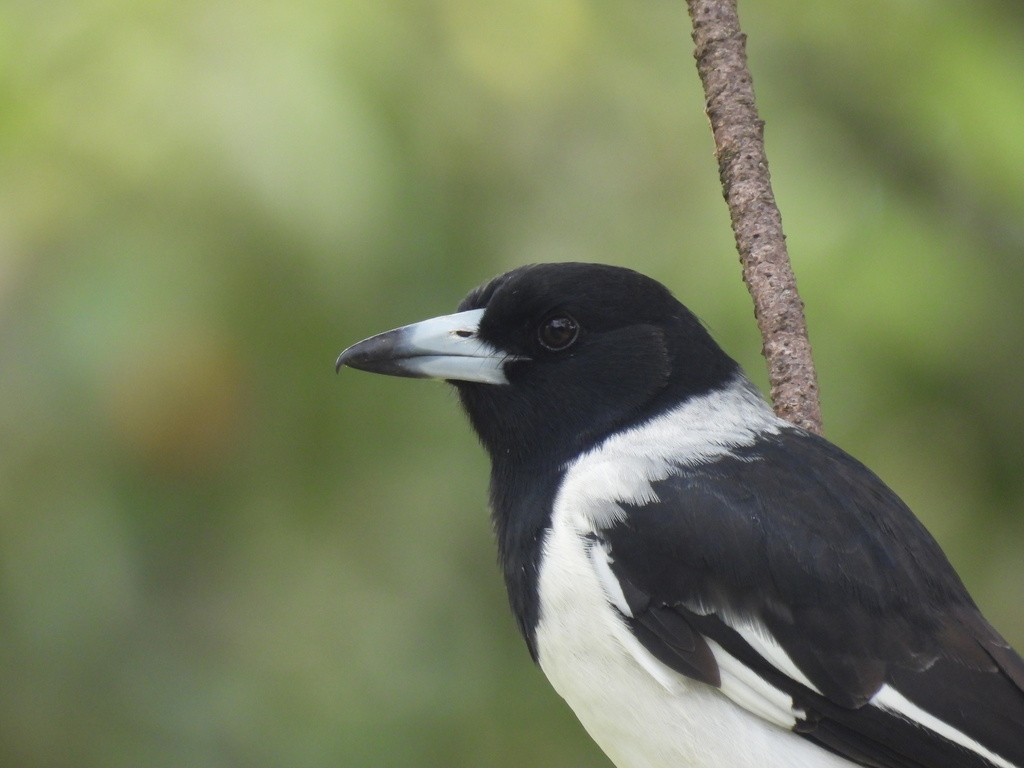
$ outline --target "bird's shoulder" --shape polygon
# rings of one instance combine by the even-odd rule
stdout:
[[[715,402],[690,404],[611,438],[570,466],[554,503],[553,524],[574,527],[584,539],[611,601],[646,651],[676,672],[722,687],[750,706],[749,682],[737,688],[732,671],[723,685],[723,668],[750,671],[764,701],[776,702],[780,691],[792,701],[796,730],[852,759],[883,766],[1024,764],[1024,664],[982,617],[938,545],[900,499],[870,470],[827,441],[781,422],[750,399],[748,388],[738,387]]]

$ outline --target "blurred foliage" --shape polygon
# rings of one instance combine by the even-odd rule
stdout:
[[[684,3],[664,0],[345,0],[61,1],[0,5],[0,764],[14,768],[151,766],[607,766],[531,662],[507,612],[485,513],[487,463],[445,387],[331,370],[337,351],[368,334],[451,310],[468,288],[518,263],[575,259],[626,264],[670,284],[763,385],[758,338],[738,272],[693,63]],[[872,466],[905,497],[941,541],[994,625],[1024,647],[1024,301],[1024,14],[1018,0],[926,3],[892,0],[846,4],[751,0],[741,7],[777,190],[817,352],[828,436]]]

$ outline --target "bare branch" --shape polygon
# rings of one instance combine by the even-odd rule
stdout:
[[[729,209],[745,282],[754,300],[755,314],[762,336],[774,407],[778,415],[815,433],[822,433],[818,388],[802,304],[788,257],[780,214],[773,196],[763,138],[763,122],[758,117],[745,49],[746,37],[740,30],[735,0],[687,0],[694,29],[695,56],[706,99],[706,111],[712,126],[723,191]]]

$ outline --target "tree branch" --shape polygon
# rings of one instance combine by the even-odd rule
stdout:
[[[780,416],[819,435],[822,430],[818,388],[803,309],[788,256],[780,214],[773,196],[763,138],[764,123],[758,117],[745,49],[746,36],[740,30],[735,0],[686,0],[694,29],[695,56],[706,99],[706,111],[712,126],[723,191],[729,209],[745,282],[754,301],[755,316],[760,327],[775,411]]]

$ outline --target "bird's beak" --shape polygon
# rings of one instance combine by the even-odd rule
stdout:
[[[484,309],[477,309],[431,319],[382,333],[359,342],[343,351],[337,360],[336,371],[345,365],[360,370],[394,376],[475,382],[490,384],[508,384],[504,369],[505,363],[519,358],[502,352],[477,338],[477,331]]]

